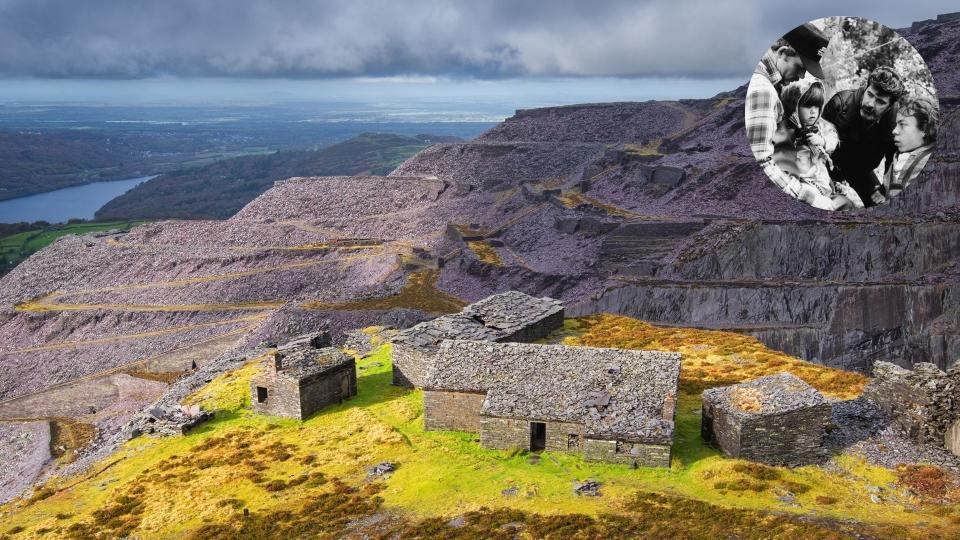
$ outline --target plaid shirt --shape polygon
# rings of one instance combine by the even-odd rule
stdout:
[[[783,116],[783,109],[776,86],[783,79],[776,67],[776,56],[772,50],[768,50],[756,67],[747,90],[745,113],[745,120],[747,137],[754,155],[763,170],[772,181],[785,192],[797,198],[802,187],[799,179],[786,173],[775,164],[772,158],[774,153],[773,137]]]

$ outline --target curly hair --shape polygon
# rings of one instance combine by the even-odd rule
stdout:
[[[792,45],[789,44],[786,40],[781,37],[771,45],[770,50],[776,53],[782,47],[786,48],[785,52],[787,56],[798,56],[798,54]]]
[[[906,117],[913,116],[916,120],[918,129],[924,132],[924,144],[930,144],[936,142],[939,120],[939,111],[938,104],[926,97],[919,96],[915,97],[908,97],[901,104],[897,114]]]
[[[902,79],[892,68],[886,66],[882,66],[875,69],[870,75],[867,82],[868,86],[872,86],[881,92],[890,96],[892,104],[900,99],[905,93],[904,85]]]

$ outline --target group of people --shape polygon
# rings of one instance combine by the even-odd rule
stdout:
[[[820,59],[829,41],[815,26],[808,24],[796,28],[775,43],[764,55],[752,76],[747,95],[745,115],[747,134],[753,153],[770,179],[785,192],[817,208],[832,210],[871,207],[899,194],[923,169],[935,146],[939,114],[938,104],[929,97],[907,95],[902,77],[890,67],[876,67],[861,88],[839,91],[827,99]]]

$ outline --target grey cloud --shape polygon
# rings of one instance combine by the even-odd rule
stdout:
[[[665,2],[619,0],[606,2],[497,0],[460,2],[429,0],[410,2],[375,0],[287,1],[283,2],[206,0],[128,1],[0,0],[0,76],[136,78],[159,76],[272,77],[310,78],[321,77],[420,75],[487,78],[526,76],[736,76],[751,69],[764,46],[788,29],[807,20],[834,14],[832,1],[814,0],[781,6],[741,0],[677,0]],[[844,5],[845,14],[865,16],[895,27],[951,10],[948,2],[926,2],[921,13],[906,2],[885,4],[860,0]]]

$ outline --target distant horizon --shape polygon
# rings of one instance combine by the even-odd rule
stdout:
[[[258,107],[311,104],[361,105],[382,109],[395,109],[400,106],[431,110],[444,105],[466,105],[481,111],[508,108],[511,114],[516,109],[587,103],[708,98],[722,92],[734,90],[748,81],[749,72],[739,78],[644,77],[630,78],[602,77],[578,78],[519,78],[496,80],[454,79],[440,77],[320,79],[183,78],[173,77],[125,80],[12,78],[0,78],[0,106],[107,106],[174,107],[211,106],[228,107]]]

